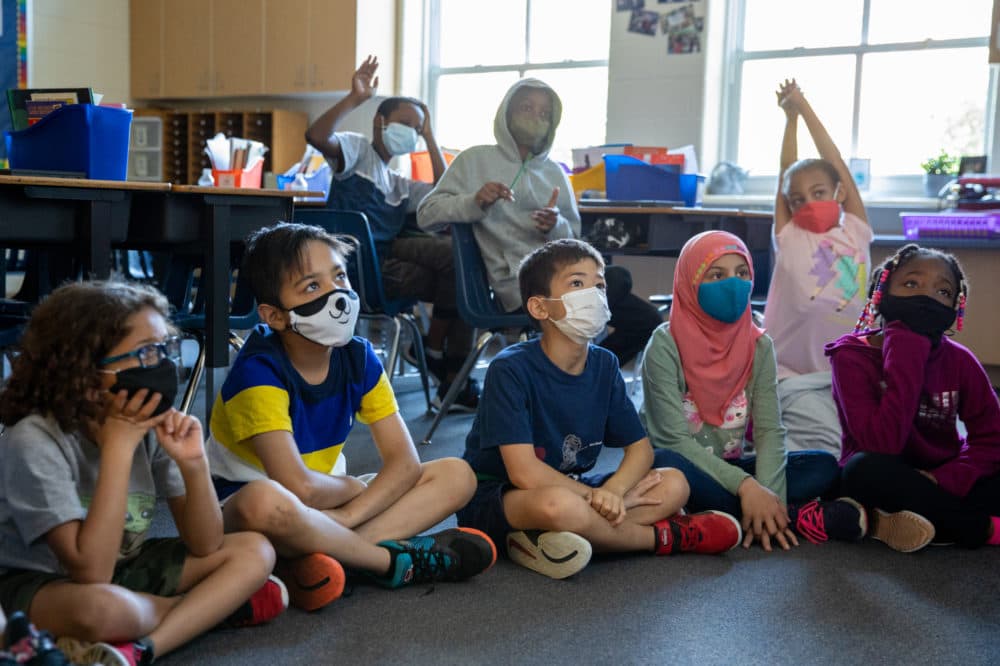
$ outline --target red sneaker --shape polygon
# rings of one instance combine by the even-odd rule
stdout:
[[[68,637],[62,637],[57,640],[56,645],[73,664],[100,664],[104,666],[145,666],[152,663],[153,655],[147,646],[140,642],[130,642],[110,644],[101,642],[91,643]]]
[[[719,511],[707,511],[690,515],[675,515],[657,522],[653,526],[657,533],[656,555],[665,555],[686,552],[709,554],[721,553],[730,550],[741,542],[742,532],[739,522],[732,515]]]
[[[289,606],[289,593],[283,582],[278,578],[272,575],[258,591],[254,594],[223,623],[228,627],[248,627],[265,623],[277,617]]]
[[[315,553],[294,559],[279,558],[274,574],[283,581],[287,587],[291,605],[306,611],[318,610],[340,597],[343,592],[346,579],[344,571],[340,563],[328,555],[320,553]]]

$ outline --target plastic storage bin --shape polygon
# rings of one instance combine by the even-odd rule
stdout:
[[[584,191],[591,190],[605,192],[606,188],[605,164],[603,162],[595,166],[576,173],[571,174],[568,176],[575,195],[579,201]]]
[[[65,105],[50,113],[33,125],[23,130],[5,133],[7,152],[11,169],[18,169],[83,173],[87,179],[126,180],[132,115],[130,110],[86,104]]]
[[[635,158],[623,155],[604,155],[606,173],[606,195],[608,199],[628,201],[637,200],[651,200],[682,201],[687,206],[695,206],[700,204],[700,184],[705,181],[705,176],[698,174],[678,174],[676,165],[650,165]]]
[[[264,160],[258,160],[255,165],[248,170],[219,170],[213,169],[212,172],[216,187],[233,188],[261,188]]]
[[[1000,211],[978,212],[951,211],[942,213],[926,214],[902,214],[901,218],[905,237],[909,240],[917,240],[927,238],[996,238],[1000,235]]]

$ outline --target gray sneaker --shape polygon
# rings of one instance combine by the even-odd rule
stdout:
[[[902,511],[890,513],[875,508],[873,525],[869,534],[874,538],[881,541],[896,551],[907,553],[917,551],[925,547],[933,541],[935,534],[935,529],[932,523],[924,517],[912,511]]]
[[[507,551],[511,560],[524,567],[555,579],[563,579],[580,571],[589,563],[592,553],[591,543],[576,533],[532,530],[510,532],[507,536]]]

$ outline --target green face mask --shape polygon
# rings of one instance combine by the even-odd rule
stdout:
[[[535,148],[543,143],[549,132],[551,125],[549,121],[540,119],[533,115],[529,114],[514,114],[511,118],[508,124],[511,133],[517,143],[522,146],[528,146]]]

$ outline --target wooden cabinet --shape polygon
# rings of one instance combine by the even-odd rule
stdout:
[[[211,95],[211,27],[210,14],[206,15],[206,4],[200,0],[171,0],[164,6],[163,23],[164,56],[162,63],[163,86],[161,92],[163,97],[198,97]],[[140,2],[147,0],[133,0]]]
[[[212,52],[212,94],[218,96],[254,95],[263,93],[263,72],[260,65],[263,30],[263,15],[261,11],[252,11],[253,7],[260,5],[260,1],[250,2],[243,0],[211,0],[212,32],[211,44]]]
[[[163,0],[135,0],[130,3],[130,83],[132,96],[138,98],[155,98],[161,96],[162,75],[161,71],[162,49],[162,34]]]
[[[380,89],[391,92],[394,88],[396,0],[153,0],[130,0],[131,72],[132,97],[137,99],[225,97],[254,95],[291,94],[346,90],[356,66],[370,53],[379,56]]]

